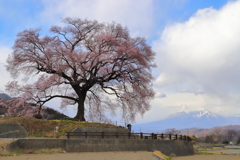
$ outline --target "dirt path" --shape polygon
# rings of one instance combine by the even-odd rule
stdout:
[[[172,160],[240,160],[240,156],[236,156],[222,155],[195,155],[193,156],[189,156],[177,157],[173,157]]]
[[[0,157],[0,160],[51,160],[157,160],[159,159],[153,156],[153,152],[93,152],[85,152],[83,153],[76,153],[56,154],[28,154],[17,156],[4,157]],[[174,157],[173,156],[172,160],[239,160],[240,156],[217,155],[216,155],[196,155],[192,156]]]
[[[55,154],[26,154],[18,156],[2,157],[0,157],[0,160],[158,160],[157,158],[153,156],[153,152],[85,152],[81,153],[75,153]]]

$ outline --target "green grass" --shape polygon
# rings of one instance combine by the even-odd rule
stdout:
[[[11,156],[22,155],[23,153],[23,151],[22,150],[18,150],[14,152],[11,152],[3,154],[0,153],[0,156]]]
[[[60,149],[43,149],[41,150],[33,151],[32,154],[47,154],[60,153],[64,153],[66,152]]]
[[[40,150],[33,151],[23,150],[18,150],[14,152],[2,153],[0,153],[0,157],[3,156],[16,156],[24,154],[46,154],[61,153],[65,153],[65,151],[61,149],[44,149]]]
[[[198,152],[195,154],[200,155],[213,155],[215,153],[205,152],[204,152],[200,151],[202,152]]]
[[[33,136],[38,137],[43,137],[41,133],[37,133]]]

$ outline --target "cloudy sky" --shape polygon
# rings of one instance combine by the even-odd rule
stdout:
[[[152,109],[145,114],[144,117],[138,116],[135,123],[142,123],[161,119],[171,114],[181,111],[189,111],[202,109],[206,109],[225,116],[229,115],[240,114],[240,72],[239,68],[240,62],[240,0],[87,0],[40,0],[36,1],[30,0],[0,0],[0,72],[1,76],[0,85],[0,92],[4,92],[5,88],[4,85],[12,79],[5,70],[6,58],[10,53],[18,32],[31,28],[41,28],[46,34],[52,25],[61,25],[61,20],[66,17],[85,18],[102,22],[110,22],[114,21],[128,27],[133,37],[140,36],[146,38],[148,43],[156,53],[156,63],[158,67],[152,71],[155,78],[154,82],[154,88],[157,94],[155,98],[152,102]],[[67,114],[70,116],[75,116],[74,110],[69,110]],[[47,105],[53,106],[58,109],[56,102],[51,102]]]

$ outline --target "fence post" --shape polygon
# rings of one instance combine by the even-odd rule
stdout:
[[[104,139],[104,132],[102,132],[102,139]]]
[[[67,138],[70,139],[70,135],[68,131],[67,134]]]
[[[182,135],[180,135],[180,140],[182,140]]]
[[[131,136],[131,132],[129,132],[128,134],[129,140]]]
[[[143,139],[143,134],[144,133],[140,132],[140,138]]]
[[[163,133],[161,133],[161,136],[160,136],[163,141]]]
[[[85,137],[87,140],[87,132],[85,132]]]
[[[169,134],[169,138],[171,141],[172,137],[171,139],[171,134]]]
[[[151,134],[152,138],[153,140],[154,138],[154,133]]]
[[[177,141],[178,139],[178,135],[176,133],[175,138]]]

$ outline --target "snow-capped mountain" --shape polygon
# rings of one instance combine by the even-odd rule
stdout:
[[[188,117],[200,118],[204,117],[209,118],[216,118],[223,117],[219,115],[210,111],[206,110],[200,110],[196,111],[192,111],[188,113],[183,111],[182,112],[178,112],[172,115],[171,115],[165,119],[178,118],[190,118]]]
[[[199,111],[195,111],[189,112],[190,115],[196,118],[207,117],[208,118],[212,118],[210,117],[214,118],[212,117],[216,118],[221,117],[221,116],[207,110],[201,110]]]
[[[169,128],[181,129],[188,128],[209,128],[217,126],[233,125],[237,125],[240,124],[240,116],[225,117],[212,112],[207,110],[199,110],[197,111],[192,111],[188,113],[183,111],[184,112],[178,112],[172,115],[171,115],[165,119],[157,121],[149,122],[149,123],[133,125],[133,130],[137,132],[141,131],[152,132],[158,132],[163,131]]]

